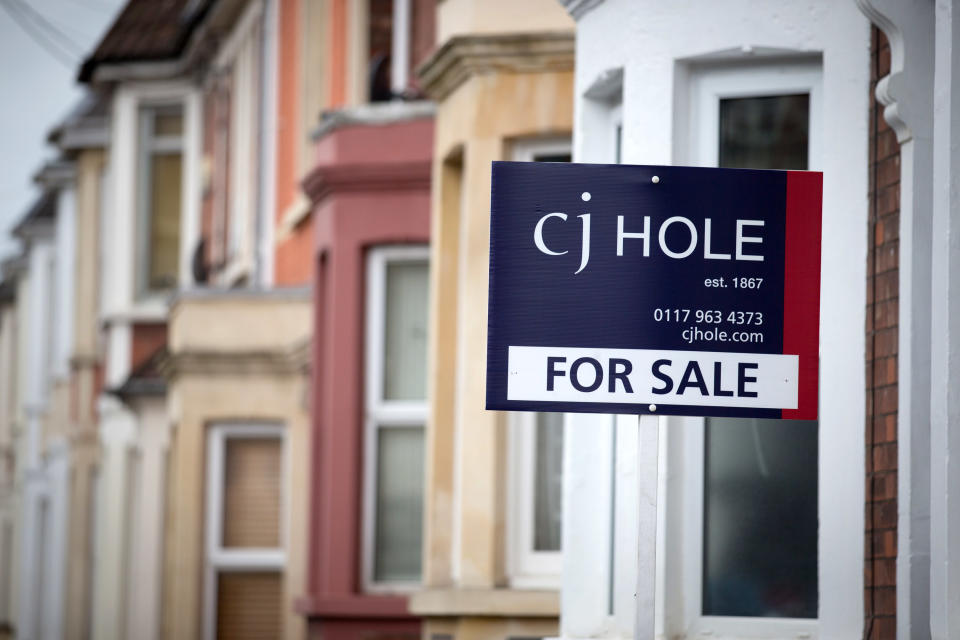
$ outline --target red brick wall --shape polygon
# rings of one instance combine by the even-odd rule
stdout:
[[[167,343],[167,325],[163,323],[135,323],[132,328],[130,370],[135,370],[139,367],[159,349]]]
[[[897,139],[882,115],[883,106],[874,99],[876,82],[890,72],[890,47],[884,34],[875,25],[872,29],[871,57],[869,171],[869,202],[866,335],[866,447],[865,618],[864,636],[867,640],[894,639],[896,634],[897,466],[897,400],[899,217],[900,156]]]
[[[411,22],[411,54],[410,58],[411,66],[409,75],[410,85],[419,91],[420,86],[416,71],[419,66],[432,54],[436,46],[435,25],[436,0],[413,0]]]

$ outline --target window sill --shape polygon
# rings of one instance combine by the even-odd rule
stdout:
[[[561,589],[562,579],[558,573],[545,575],[535,574],[521,574],[510,577],[510,587],[519,590],[557,590]]]
[[[143,322],[148,323],[154,323],[165,322],[169,311],[169,303],[171,294],[152,295],[136,301],[127,307],[114,310],[103,314],[101,319],[104,324],[130,324]]]
[[[425,590],[412,594],[410,601],[410,612],[418,616],[435,617],[464,616],[529,617],[557,617],[560,613],[560,595],[558,590],[521,590],[509,588],[501,589],[449,589]]]

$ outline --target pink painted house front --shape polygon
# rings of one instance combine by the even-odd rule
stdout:
[[[333,640],[420,638],[420,621],[407,613],[406,594],[419,585],[421,568],[424,435],[426,416],[426,336],[431,155],[433,142],[432,104],[422,102],[384,102],[328,114],[316,134],[316,166],[303,183],[312,205],[316,233],[315,278],[312,486],[310,552],[307,592],[298,609],[308,617],[310,636]]]

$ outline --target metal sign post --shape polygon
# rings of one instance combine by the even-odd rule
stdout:
[[[638,521],[638,569],[636,590],[636,617],[635,636],[636,640],[653,640],[655,633],[656,549],[658,480],[659,418],[654,415],[640,415],[639,420],[639,430],[637,463],[639,516]]]

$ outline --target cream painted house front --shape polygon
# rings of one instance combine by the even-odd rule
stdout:
[[[168,383],[168,409],[172,427],[166,492],[169,506],[164,544],[163,637],[209,639],[234,627],[222,625],[241,624],[285,640],[303,639],[306,621],[293,611],[293,600],[303,592],[306,572],[309,442],[308,373],[311,308],[309,293],[305,288],[267,291],[212,291],[181,294],[171,306],[169,356],[163,367]],[[257,611],[277,612],[282,630],[276,630],[276,621],[258,615]]]
[[[562,432],[553,425],[517,422],[502,413],[484,411],[484,360],[485,356],[490,178],[490,162],[496,160],[569,160],[572,122],[574,24],[553,1],[539,0],[527,2],[446,0],[437,4],[437,50],[418,70],[425,89],[437,102],[431,213],[431,279],[428,370],[430,408],[427,436],[423,587],[411,596],[410,611],[425,618],[424,637],[445,636],[461,639],[552,636],[557,633],[560,578],[559,484]],[[539,448],[554,472],[537,483],[531,475]],[[537,518],[533,503],[554,498],[545,518]]]

